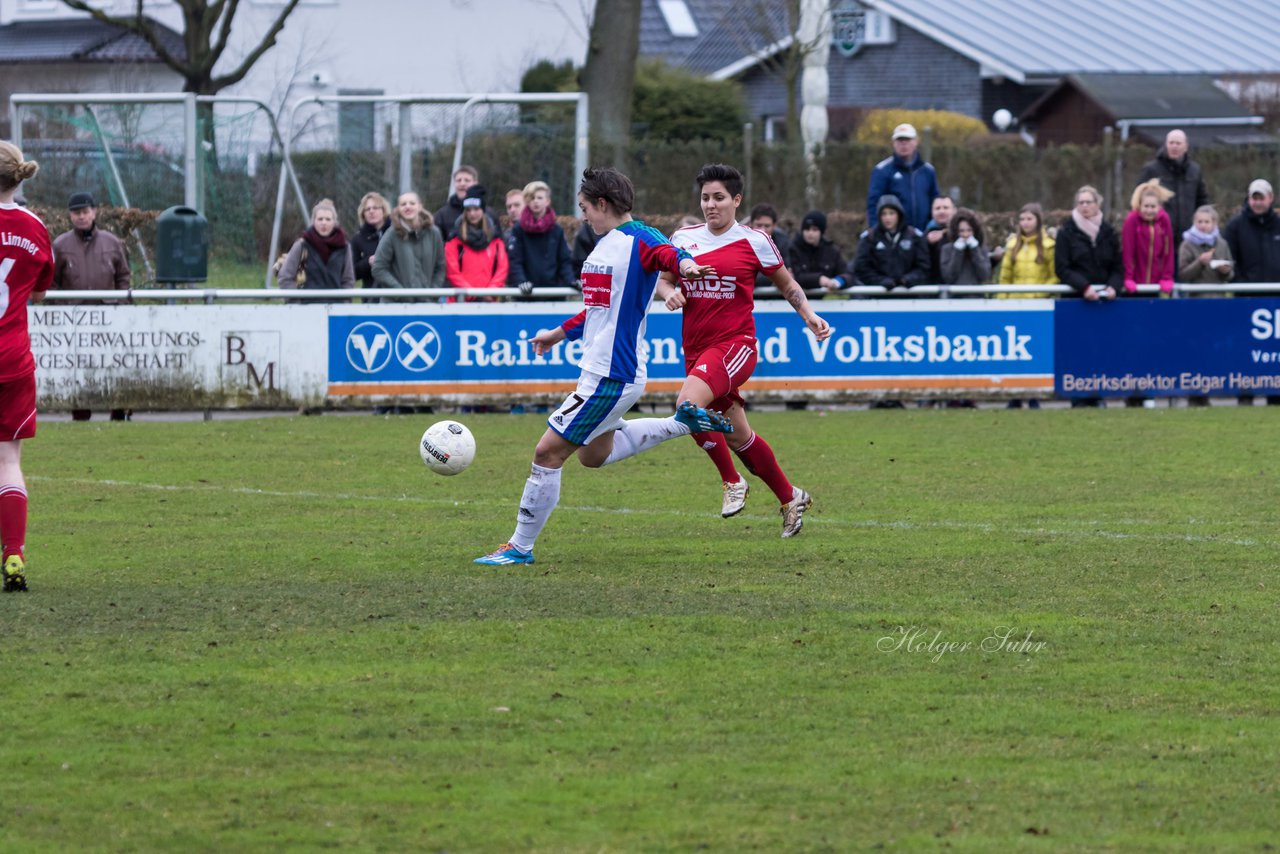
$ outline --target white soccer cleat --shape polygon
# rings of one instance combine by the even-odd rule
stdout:
[[[749,490],[749,483],[741,476],[737,482],[723,482],[723,500],[721,514],[723,518],[729,518],[739,513],[744,509]]]
[[[781,538],[790,538],[799,533],[803,524],[803,514],[812,506],[812,498],[806,491],[798,487],[793,487],[793,500],[781,506],[780,511],[783,521]]]

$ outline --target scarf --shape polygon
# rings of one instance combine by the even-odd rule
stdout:
[[[530,208],[525,207],[520,215],[519,224],[524,232],[530,234],[542,234],[548,232],[556,223],[556,215],[554,209],[549,207],[541,217],[535,218]]]
[[[322,263],[327,265],[332,253],[344,249],[347,245],[347,239],[345,233],[340,227],[336,227],[327,237],[323,237],[312,227],[308,227],[302,237],[320,256]]]
[[[1080,214],[1078,210],[1072,210],[1072,218],[1077,227],[1088,237],[1091,245],[1095,244],[1099,233],[1102,222],[1102,215],[1100,212],[1095,218],[1087,219]]]
[[[1220,236],[1219,229],[1215,227],[1213,231],[1207,234],[1197,229],[1193,226],[1185,231],[1182,236],[1183,240],[1198,246],[1209,247],[1215,246]]]
[[[482,220],[480,224],[473,226],[468,223],[465,224],[465,228],[460,228],[459,235],[470,248],[481,252],[485,250],[494,239],[485,233],[485,224]]]

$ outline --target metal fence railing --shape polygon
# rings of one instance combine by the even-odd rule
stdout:
[[[147,288],[123,290],[82,291],[56,290],[46,292],[46,299],[53,302],[76,302],[88,300],[121,303],[145,301],[195,302],[328,301],[339,302],[357,300],[432,303],[463,297],[492,298],[507,300],[525,299],[518,288],[444,288],[268,289],[236,289],[202,288],[165,289]],[[1066,285],[920,285],[890,290],[878,286],[856,286],[832,293],[820,288],[806,291],[810,297],[823,297],[875,299],[1022,296],[1048,294],[1057,297],[1078,298],[1078,292]],[[1227,295],[1245,296],[1280,293],[1280,282],[1224,285],[1176,284],[1172,297]],[[539,288],[536,292],[536,301],[580,301],[581,293],[573,288]],[[1162,293],[1157,285],[1138,285],[1137,296],[1158,297]],[[776,287],[755,288],[755,295],[762,297],[778,296]]]

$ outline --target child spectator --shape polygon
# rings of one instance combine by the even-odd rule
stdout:
[[[845,264],[839,249],[831,240],[826,238],[827,218],[823,212],[815,210],[806,213],[802,221],[799,239],[792,241],[787,252],[787,264],[798,284],[807,291],[822,288],[832,292],[849,286],[843,273]]]
[[[444,251],[448,283],[457,288],[496,288],[505,286],[509,267],[505,246],[484,209],[484,188],[473,184],[466,193],[456,235],[445,244]],[[468,297],[466,301],[480,301],[478,297]],[[485,298],[484,301],[496,301],[496,298]]]
[[[1194,212],[1192,226],[1183,233],[1178,256],[1178,278],[1181,282],[1203,284],[1223,284],[1232,280],[1234,264],[1229,246],[1219,232],[1219,220],[1217,212],[1211,205],[1203,205]]]
[[[1044,227],[1042,207],[1037,203],[1033,202],[1025,205],[1020,210],[1017,221],[1017,230],[1007,241],[999,275],[999,283],[1004,285],[1041,284],[1059,284],[1055,269],[1055,240]],[[1047,298],[1049,294],[1000,294],[1001,297],[1024,297]]]
[[[361,227],[350,239],[352,249],[354,273],[365,288],[373,287],[372,262],[382,236],[390,227],[390,203],[378,192],[369,192],[362,197],[358,209],[358,219],[361,223]]]
[[[1158,283],[1163,294],[1170,294],[1173,288],[1174,257],[1173,229],[1168,215],[1163,208],[1164,203],[1173,197],[1173,193],[1162,186],[1157,178],[1136,186],[1131,198],[1131,210],[1125,220],[1122,231],[1122,248],[1125,272],[1124,289],[1127,294],[1135,294],[1137,284]]]
[[[575,278],[568,243],[551,202],[550,189],[546,182],[537,181],[527,184],[522,192],[523,205],[517,223],[512,226],[512,238],[509,244],[510,250],[510,281],[521,290],[522,295],[529,296],[535,287],[572,287]]]
[[[976,285],[987,283],[991,274],[990,256],[984,245],[984,235],[981,223],[974,211],[960,207],[951,218],[947,230],[947,237],[940,250],[941,283],[948,284]]]

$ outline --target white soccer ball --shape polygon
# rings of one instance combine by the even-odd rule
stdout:
[[[476,447],[474,437],[467,427],[456,421],[446,420],[435,423],[426,430],[421,439],[419,449],[422,460],[427,467],[441,475],[450,476],[458,474],[465,470],[474,460]]]

